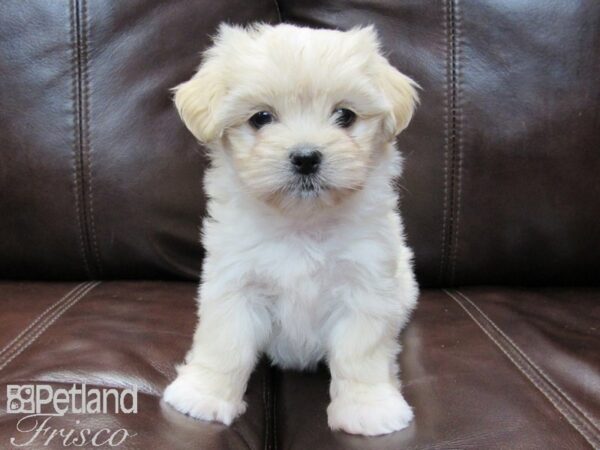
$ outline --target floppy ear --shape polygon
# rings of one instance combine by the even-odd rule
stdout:
[[[181,84],[174,88],[175,95],[174,99],[176,107],[183,121],[187,127],[197,139],[204,143],[210,143],[221,136],[223,129],[219,115],[218,108],[226,92],[226,88],[223,82],[221,72],[216,61],[210,57],[201,65],[197,73],[188,81]]]
[[[391,112],[386,120],[385,126],[386,130],[394,137],[401,133],[408,125],[413,115],[415,108],[419,101],[417,90],[418,86],[417,83],[407,76],[397,70],[382,56],[378,55],[377,69],[375,75],[377,84],[391,104]]]

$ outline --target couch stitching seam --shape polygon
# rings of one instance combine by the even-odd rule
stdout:
[[[444,161],[443,169],[444,173],[443,194],[442,226],[440,264],[440,282],[444,283],[445,267],[446,254],[448,210],[449,197],[448,184],[449,179],[448,175],[449,151],[449,102],[450,96],[449,91],[451,84],[449,81],[451,52],[450,45],[449,27],[450,15],[448,5],[448,1],[443,2],[443,28],[445,56],[445,71],[443,95],[444,115],[444,123],[443,121],[444,130],[443,161]]]
[[[98,245],[96,237],[96,232],[93,203],[93,185],[91,151],[92,153],[90,134],[90,94],[88,48],[88,15],[87,0],[82,0],[82,32],[82,46],[81,50],[83,66],[82,84],[83,110],[83,125],[85,140],[85,152],[87,164],[88,198],[89,213],[87,217],[89,224],[89,232],[91,239],[97,270],[101,272],[101,262]]]
[[[20,332],[9,342],[0,350],[0,360],[5,353],[10,353],[10,348],[16,344],[22,339],[24,335],[40,322],[50,311],[57,308],[59,304],[65,303],[74,295],[84,286],[90,282],[83,282],[85,283],[80,283],[70,290],[58,300],[54,302],[43,311],[26,327]]]
[[[596,449],[596,446],[594,442],[596,439],[593,433],[590,437],[587,427],[587,424],[576,417],[570,412],[559,405],[560,397],[555,393],[545,388],[535,379],[535,375],[539,376],[541,375],[521,364],[516,360],[514,355],[495,337],[491,333],[464,305],[464,304],[448,291],[445,288],[443,291],[462,308],[473,321],[488,337],[508,358],[512,363],[529,381],[540,392],[544,395],[561,415],[566,418],[573,428],[589,443]]]
[[[444,102],[444,171],[442,227],[440,265],[440,283],[446,281],[450,284],[455,284],[456,272],[456,265],[458,257],[459,217],[462,197],[462,139],[461,132],[462,120],[460,82],[460,53],[461,17],[459,11],[459,0],[448,0],[443,3],[444,7],[444,42],[446,53],[445,59]]]
[[[94,282],[89,285],[76,296],[63,304],[45,321],[38,324],[37,329],[33,332],[31,334],[28,339],[24,340],[17,346],[13,348],[11,356],[2,363],[0,365],[0,371],[1,371],[32,344],[53,324],[67,311],[99,284],[101,282]]]
[[[449,255],[451,268],[450,279],[452,284],[456,284],[456,266],[458,251],[460,215],[462,196],[462,165],[463,161],[462,152],[462,125],[463,119],[461,105],[461,69],[460,65],[461,43],[461,17],[459,4],[460,0],[455,0],[454,9],[454,50],[453,71],[454,97],[453,104],[454,110],[454,125],[453,123],[455,147],[453,168],[455,175],[455,180],[452,185],[456,191],[453,204],[454,208],[453,219],[454,233],[454,244],[451,243],[452,255]]]
[[[75,207],[79,230],[79,241],[82,257],[87,275],[91,277],[91,270],[86,249],[84,219],[80,196],[82,183],[80,164],[81,166],[80,154],[78,150],[78,145],[80,141],[80,108],[79,106],[80,98],[78,86],[80,67],[77,32],[77,0],[71,0],[69,6],[71,27],[70,31],[71,39],[72,61],[72,91],[71,95],[73,104],[74,114],[73,146],[74,168],[74,187]]]
[[[570,404],[575,409],[587,419],[596,430],[600,431],[595,425],[593,419],[555,382],[551,378],[544,370],[540,367],[496,324],[482,309],[463,293],[457,290],[456,293],[470,303],[490,324],[503,338],[507,340],[522,357],[534,368],[539,372],[546,381],[560,393],[561,393]]]
[[[561,408],[558,402],[556,393],[553,393],[542,386],[539,382],[534,379],[535,371],[520,364],[506,347],[487,330],[483,324],[454,296],[446,290],[443,291],[459,305],[478,326],[496,345],[509,359],[518,370],[548,399],[558,412],[560,412],[574,428],[578,432],[594,447],[593,437],[588,436],[587,430],[582,430],[577,426],[577,422],[581,423],[581,420],[576,418],[568,411]]]

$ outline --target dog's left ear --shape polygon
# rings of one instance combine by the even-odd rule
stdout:
[[[391,109],[384,122],[385,132],[392,138],[401,133],[408,125],[413,115],[415,108],[419,101],[417,90],[419,87],[417,83],[407,76],[395,69],[381,53],[381,43],[377,31],[373,25],[352,30],[360,43],[367,46],[366,50],[371,52],[373,58],[369,65],[375,84],[391,104]]]
[[[376,83],[387,98],[391,104],[391,110],[385,122],[385,129],[390,135],[394,137],[401,133],[408,125],[412,117],[419,100],[418,91],[418,84],[410,78],[397,70],[381,55],[377,55],[376,69],[375,73]]]

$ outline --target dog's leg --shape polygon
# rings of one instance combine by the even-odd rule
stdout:
[[[329,362],[332,378],[330,389],[331,401],[327,411],[329,426],[335,430],[342,430],[351,434],[374,435],[386,434],[407,427],[413,416],[412,410],[400,393],[400,385],[397,375],[396,357],[400,349],[397,339],[398,326],[394,326],[380,317],[373,317],[357,311],[347,311],[346,316],[336,324],[331,334],[329,345]]]
[[[195,333],[193,345],[186,358],[185,364],[177,368],[178,376],[166,389],[164,395],[165,401],[181,412],[199,419],[221,422],[228,425],[247,408],[243,399],[248,379],[253,369],[260,351],[270,332],[270,321],[266,311],[250,299],[251,290],[247,290],[244,294],[238,292],[217,296],[210,296],[211,289],[202,289],[202,295],[207,294],[201,301],[199,314],[200,321]]]

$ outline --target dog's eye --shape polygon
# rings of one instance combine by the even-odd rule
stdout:
[[[274,118],[270,112],[266,111],[261,111],[256,113],[249,119],[249,123],[257,130],[270,123],[273,122]]]
[[[355,122],[356,118],[356,114],[352,111],[348,109],[344,108],[339,108],[334,111],[335,120],[337,125],[343,128],[347,128],[351,126]]]

